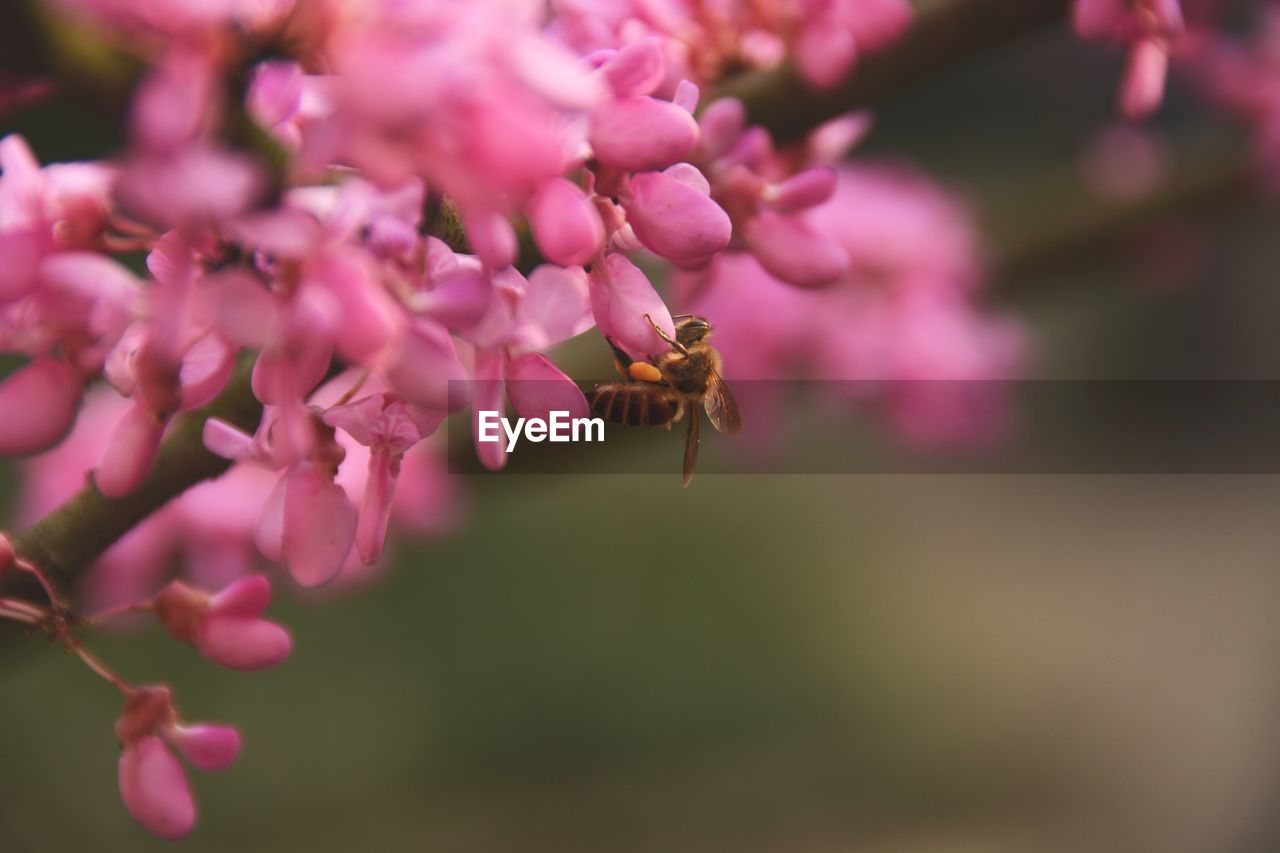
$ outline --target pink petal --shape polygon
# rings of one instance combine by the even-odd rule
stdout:
[[[94,480],[102,494],[108,497],[121,497],[135,490],[150,470],[165,430],[166,422],[145,405],[135,403],[121,417],[112,431],[102,458],[94,474]]]
[[[510,60],[523,81],[554,104],[572,110],[590,109],[604,93],[597,79],[588,73],[588,69],[572,52],[540,35],[521,38],[511,47]]]
[[[660,86],[664,79],[666,72],[661,40],[653,36],[646,36],[624,46],[602,66],[601,71],[615,95],[620,97],[649,95]]]
[[[517,308],[517,315],[520,325],[520,346],[532,350],[543,350],[556,345],[589,329],[594,323],[591,310],[589,285],[587,276],[581,267],[561,267],[545,263],[531,273],[525,293]]]
[[[873,117],[869,111],[860,111],[837,117],[820,125],[809,134],[806,144],[812,164],[834,165],[845,159],[852,148],[858,144],[871,130],[873,123]]]
[[[610,338],[634,357],[645,357],[669,351],[671,347],[657,335],[645,316],[649,315],[669,336],[674,337],[675,331],[669,310],[641,270],[620,254],[610,254],[603,265],[597,265],[590,273],[590,292],[593,315],[601,333]]]
[[[335,347],[349,362],[364,362],[376,355],[391,338],[402,319],[402,314],[377,279],[378,272],[366,254],[354,250],[330,253],[319,262],[314,281],[335,298],[340,308],[341,321],[336,326]]]
[[[848,253],[833,239],[821,233],[796,216],[786,216],[763,209],[746,228],[745,240],[752,253],[764,268],[783,281],[800,287],[815,288],[833,283],[848,272],[850,265]]]
[[[187,411],[204,405],[212,400],[225,386],[234,366],[235,354],[218,335],[206,335],[191,346],[184,355],[180,372],[180,381],[182,390],[181,409]]]
[[[303,90],[301,66],[294,62],[277,60],[261,62],[254,70],[246,100],[247,107],[253,118],[265,128],[269,129],[292,118],[301,106]]]
[[[859,0],[846,6],[842,20],[849,28],[861,52],[875,52],[898,38],[910,27],[913,17],[913,7],[907,0]]]
[[[690,114],[677,105],[647,97],[629,97],[610,101],[596,109],[592,115],[590,141],[595,157],[605,165],[628,171],[643,171],[661,169],[685,159],[692,151],[698,140],[698,126]]]
[[[835,170],[829,167],[821,167],[803,171],[792,176],[771,188],[766,199],[773,207],[784,212],[794,212],[818,205],[830,199],[836,190],[837,176]]]
[[[493,297],[492,279],[480,269],[460,266],[439,276],[430,290],[420,296],[421,312],[433,318],[449,329],[461,332],[469,331],[486,315]]]
[[[201,283],[201,295],[208,318],[234,345],[262,348],[274,343],[280,325],[279,310],[276,300],[260,280],[247,272],[231,269],[205,277]]]
[[[675,92],[671,102],[692,114],[696,111],[700,95],[699,87],[690,80],[684,79],[677,84]]]
[[[502,269],[513,264],[517,256],[518,248],[517,238],[513,227],[501,213],[490,210],[473,212],[464,216],[464,227],[470,246],[486,267],[492,270]]]
[[[356,512],[344,490],[330,479],[323,477],[314,464],[302,463],[289,475],[284,502],[282,553],[286,565],[297,582],[304,586],[316,586],[327,582],[337,575],[351,550],[355,535]]]
[[[316,250],[322,239],[322,229],[317,219],[309,213],[291,208],[280,208],[271,211],[250,213],[236,220],[228,229],[231,236],[245,248],[263,252],[275,259],[303,259]]]
[[[356,546],[362,561],[367,565],[373,565],[381,556],[386,538],[396,483],[401,468],[401,455],[384,452],[375,452],[370,455],[368,476],[364,498],[359,511],[356,535]]]
[[[228,585],[210,598],[207,613],[227,616],[256,617],[265,610],[271,600],[271,588],[269,580],[262,574],[253,574],[235,581]]]
[[[1147,117],[1155,111],[1163,100],[1169,60],[1168,47],[1162,39],[1144,38],[1135,42],[1131,49],[1128,64],[1120,92],[1120,108],[1124,116],[1132,120],[1137,120]]]
[[[819,88],[830,88],[845,78],[853,65],[857,50],[853,34],[847,29],[830,20],[816,19],[805,25],[791,54],[801,75],[812,85]]]
[[[295,403],[315,388],[328,371],[332,360],[332,349],[325,341],[307,341],[307,346],[286,351],[279,347],[271,347],[262,351],[255,362],[251,383],[255,397],[266,405],[280,405],[288,403]]]
[[[567,411],[570,417],[589,417],[589,411],[584,394],[576,383],[554,365],[546,356],[539,353],[529,353],[513,359],[507,367],[506,392],[516,412],[522,417],[548,419],[552,411]]]
[[[79,404],[83,383],[75,369],[51,357],[43,357],[35,360],[13,372],[0,383],[0,455],[21,455],[45,450],[59,441],[71,427]]]
[[[204,446],[211,452],[223,458],[235,461],[247,461],[256,457],[256,447],[253,437],[217,418],[210,418],[205,423],[202,435]]]
[[[683,181],[664,173],[648,172],[636,176],[631,183],[632,198],[623,202],[629,224],[644,245],[659,255],[678,261],[699,259],[719,251],[728,245],[732,231],[732,225],[726,212],[711,199]]]
[[[196,818],[195,805],[182,767],[158,736],[151,735],[125,747],[119,760],[118,783],[122,799],[131,816],[150,832],[161,837],[175,839],[187,835],[194,826]]]
[[[677,180],[696,190],[704,196],[711,196],[710,183],[704,174],[695,166],[689,163],[677,163],[663,170],[664,174]]]
[[[0,231],[0,256],[5,260],[0,266],[0,304],[16,301],[32,292],[38,284],[37,270],[46,250],[48,242],[35,227],[16,227]]]
[[[482,350],[476,353],[474,380],[471,384],[472,394],[472,426],[477,455],[482,464],[491,470],[500,470],[506,465],[506,440],[499,427],[499,440],[494,442],[480,442],[479,437],[479,412],[484,411],[497,412],[499,417],[503,416],[505,409],[503,402],[503,365],[504,357],[501,353]]]
[[[105,256],[90,252],[68,251],[49,255],[41,262],[39,272],[41,285],[71,294],[82,294],[91,299],[101,298],[116,301],[125,301],[139,289],[140,281],[123,265]]]
[[[191,146],[171,155],[146,157],[129,164],[120,180],[118,195],[128,209],[148,220],[169,227],[199,227],[222,222],[238,215],[251,205],[263,189],[264,177],[256,162],[245,154]]]
[[[279,480],[263,505],[255,532],[255,543],[262,554],[271,561],[278,562],[282,560],[284,520],[285,516],[285,502],[288,485],[291,477],[290,473],[285,473]]]
[[[557,177],[544,182],[531,200],[528,209],[529,222],[538,246],[549,260],[563,266],[584,265],[603,248],[605,236],[604,226],[596,209],[581,188],[566,179]]]
[[[421,322],[409,327],[399,336],[390,349],[382,373],[389,387],[407,401],[429,408],[454,412],[466,405],[466,390],[465,381],[470,377],[460,360],[452,337],[442,329],[429,322]]]
[[[717,159],[734,145],[743,132],[746,120],[746,112],[743,103],[735,98],[722,98],[713,102],[704,109],[699,120],[701,135],[699,147],[709,161]]]
[[[163,729],[165,739],[177,749],[185,759],[198,769],[207,772],[219,771],[229,766],[237,757],[241,743],[239,734],[234,727],[214,724],[196,724],[188,726],[177,725]]]
[[[281,626],[267,620],[211,613],[204,621],[194,638],[194,645],[203,656],[216,664],[232,670],[249,671],[273,666],[283,661],[290,654],[292,645],[290,634]]]

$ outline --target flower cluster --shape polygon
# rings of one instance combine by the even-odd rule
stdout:
[[[91,606],[154,612],[172,635],[221,665],[242,670],[274,664],[289,653],[289,635],[260,618],[269,590],[255,570],[280,561],[299,585],[317,586],[379,563],[393,526],[439,530],[457,512],[435,437],[446,418],[511,406],[523,417],[587,413],[584,394],[545,352],[592,328],[636,358],[665,352],[673,315],[643,267],[674,269],[674,298],[712,318],[734,378],[987,379],[1016,373],[1022,350],[1018,329],[979,306],[981,264],[967,210],[922,175],[900,168],[841,164],[871,123],[865,114],[831,120],[798,145],[780,148],[735,99],[701,100],[727,74],[792,61],[811,85],[831,86],[855,70],[859,55],[886,47],[911,23],[906,0],[789,0],[735,3],[556,0],[551,16],[538,0],[220,1],[57,0],[56,7],[141,59],[144,70],[129,98],[126,148],[108,162],[40,165],[20,136],[0,140],[0,348],[26,359],[0,386],[0,454],[39,454],[29,461],[25,511],[32,520],[77,492],[87,472],[105,497],[131,496],[156,473],[157,452],[178,419],[217,398],[247,364],[262,416],[255,430],[212,417],[203,424],[204,447],[234,464],[228,473],[177,498],[110,549],[87,576],[80,599]],[[181,724],[166,688],[125,687],[120,785],[129,812],[158,835],[183,835],[195,820],[189,791],[172,747],[200,770],[225,767],[239,748],[230,730]],[[948,420],[914,396],[889,400],[904,429],[926,438]],[[1106,19],[1123,38],[1165,39],[1171,25],[1151,31]],[[502,444],[476,443],[480,462],[494,470],[506,464]],[[44,625],[44,618],[15,604],[1,614]],[[187,579],[163,584],[176,554]]]

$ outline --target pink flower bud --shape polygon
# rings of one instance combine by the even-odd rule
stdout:
[[[646,318],[646,314],[670,336],[674,337],[675,331],[669,310],[642,271],[623,256],[611,253],[603,265],[598,265],[590,271],[591,304],[596,323],[602,333],[634,357],[645,357],[668,351],[671,347],[658,336]]]
[[[745,236],[748,247],[763,267],[781,280],[800,287],[815,288],[831,284],[848,272],[850,265],[848,254],[834,239],[819,232],[797,217],[781,215],[764,209],[747,226]]]
[[[539,248],[549,260],[562,266],[584,265],[603,247],[605,232],[599,214],[584,192],[575,184],[563,178],[557,177],[544,182],[530,202],[528,209],[529,221]]]
[[[1130,52],[1128,64],[1120,91],[1120,108],[1123,115],[1132,120],[1139,120],[1152,114],[1163,100],[1169,60],[1167,43],[1163,39],[1153,38],[1143,38],[1134,43]]]
[[[696,111],[700,96],[700,88],[690,80],[685,79],[678,83],[672,99],[673,103],[692,114]]]
[[[595,156],[602,164],[626,171],[644,171],[661,169],[685,159],[692,151],[698,140],[698,126],[689,112],[676,105],[645,96],[614,99],[594,110],[589,138]]]
[[[688,261],[706,257],[726,247],[731,237],[732,226],[728,216],[713,200],[681,180],[663,173],[647,172],[636,176],[631,183],[632,197],[624,202],[629,222],[637,237],[649,248],[658,254],[677,261]]]
[[[241,743],[239,734],[235,728],[224,725],[203,723],[190,725],[175,725],[162,731],[165,739],[172,744],[189,763],[198,769],[207,772],[216,772],[224,769],[233,763],[239,752]]]
[[[704,109],[699,120],[701,134],[700,149],[707,159],[716,160],[733,146],[742,133],[746,122],[745,108],[741,101],[735,98],[722,98],[713,102]]]
[[[233,761],[240,749],[239,734],[229,726],[210,724],[181,725],[168,688],[163,686],[146,686],[133,689],[127,697],[124,709],[116,724],[116,733],[122,747],[118,770],[118,782],[122,799],[131,816],[152,833],[165,838],[179,838],[190,832],[196,820],[196,809],[183,768],[165,743],[173,744],[198,770],[221,770]]]
[[[94,473],[94,479],[100,491],[108,497],[121,497],[135,490],[150,470],[164,433],[167,421],[144,404],[135,403],[121,417],[113,430],[102,459]]]
[[[8,376],[0,385],[0,455],[21,455],[45,450],[59,441],[71,427],[84,384],[73,368],[55,358],[43,357],[34,360]]]
[[[259,617],[270,601],[270,584],[262,575],[253,575],[234,582],[215,595],[210,596],[179,581],[173,581],[154,597],[154,608],[157,616],[174,638],[194,645],[202,655],[218,665],[237,670],[254,670],[278,664],[291,653],[291,637],[283,627]]]
[[[662,84],[665,74],[665,65],[661,41],[653,36],[646,36],[625,46],[603,64],[601,71],[615,95],[620,97],[649,95]]]
[[[160,837],[174,839],[187,835],[194,827],[196,816],[195,804],[181,765],[158,736],[150,735],[124,747],[119,761],[118,782],[122,800],[130,815],[147,830]]]
[[[853,65],[857,52],[857,47],[852,33],[834,21],[819,17],[806,22],[800,33],[792,55],[798,69],[807,82],[818,88],[830,88],[846,77]]]
[[[836,190],[837,176],[835,170],[828,167],[821,167],[800,172],[767,189],[764,200],[782,212],[793,212],[809,208],[825,202],[830,199]]]
[[[497,211],[489,210],[469,213],[464,215],[464,227],[470,246],[486,267],[492,270],[499,270],[511,266],[516,259],[518,252],[517,238],[514,230],[505,217]]]

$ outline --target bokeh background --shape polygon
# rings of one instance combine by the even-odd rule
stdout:
[[[205,818],[181,850],[695,851],[961,853],[969,851],[1262,851],[1280,849],[1280,486],[1273,477],[701,476],[687,491],[666,471],[652,476],[468,477],[470,513],[459,532],[435,542],[404,542],[386,574],[363,587],[318,595],[284,592],[274,612],[295,631],[297,653],[279,669],[246,677],[216,670],[154,628],[102,639],[95,647],[127,676],[171,680],[188,715],[240,724],[248,746],[234,771],[192,778]],[[1276,379],[1280,215],[1247,175],[1243,137],[1176,88],[1153,130],[1168,159],[1167,177],[1143,203],[1105,201],[1081,175],[1081,158],[1110,120],[1119,60],[1062,32],[1037,35],[892,100],[858,157],[910,158],[971,199],[989,234],[994,302],[1022,315],[1034,337],[1036,377]],[[132,823],[115,794],[117,696],[50,644],[0,631],[0,851],[168,849]],[[79,105],[53,100],[14,119],[44,159],[96,156],[110,149],[118,129]],[[807,439],[842,454],[856,425],[836,421]],[[598,340],[570,346],[567,363],[598,361]]]

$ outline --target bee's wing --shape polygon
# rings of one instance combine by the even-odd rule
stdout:
[[[741,417],[736,403],[732,394],[724,381],[717,372],[712,372],[704,400],[704,407],[711,422],[717,429],[730,435],[737,435],[741,429]]]
[[[695,409],[690,414],[689,424],[687,429],[683,468],[683,486],[687,487],[693,478],[695,472],[698,454],[700,423],[701,417]]]

